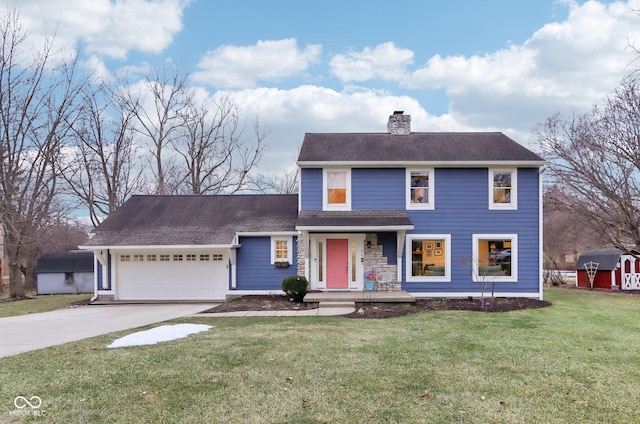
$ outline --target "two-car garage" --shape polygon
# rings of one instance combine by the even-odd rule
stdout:
[[[228,249],[208,249],[198,250],[194,249],[172,250],[148,250],[112,252],[112,280],[115,300],[122,301],[149,300],[165,301],[224,300],[229,286],[228,255]]]

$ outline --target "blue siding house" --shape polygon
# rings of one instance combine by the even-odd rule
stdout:
[[[483,288],[493,285],[497,296],[542,298],[542,208],[540,169],[544,164],[543,159],[501,133],[411,133],[410,116],[397,111],[389,119],[387,133],[329,134],[306,134],[298,160],[301,171],[300,209],[296,226],[305,276],[309,279],[312,290],[364,290],[364,283],[370,275],[388,274],[396,287],[418,297],[456,297],[479,296]]]
[[[496,296],[542,298],[542,202],[540,173],[544,160],[502,133],[444,133],[410,132],[411,117],[399,111],[389,117],[387,133],[326,133],[306,134],[299,154],[300,180],[299,195],[134,196],[94,231],[94,236],[85,248],[93,249],[100,275],[96,276],[96,296],[116,300],[218,300],[233,295],[280,293],[281,279],[292,274],[305,275],[312,291],[363,291],[370,280],[384,281],[386,288],[405,291],[416,297],[477,297],[491,285]]]

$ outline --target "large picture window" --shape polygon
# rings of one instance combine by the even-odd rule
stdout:
[[[517,209],[517,172],[513,169],[491,169],[489,172],[489,209]]]
[[[473,278],[475,282],[486,281],[508,281],[513,282],[517,281],[517,235],[513,234],[473,235]]]
[[[407,195],[407,209],[434,209],[434,188],[433,169],[407,169]]]
[[[431,281],[446,282],[451,281],[451,271],[450,256],[451,236],[447,234],[433,234],[427,235],[414,234],[406,236],[407,242],[406,250],[407,254],[407,282]]]
[[[324,188],[323,193],[323,202],[325,210],[350,210],[351,203],[350,194],[351,176],[349,170],[325,170],[323,176],[323,184]]]

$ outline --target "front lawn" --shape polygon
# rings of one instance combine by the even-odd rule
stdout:
[[[41,295],[29,294],[30,299],[18,300],[11,300],[5,292],[0,295],[0,318],[4,317],[34,313],[51,311],[69,306],[75,303],[82,303],[87,301],[91,298],[92,294],[82,294],[78,295],[74,294],[60,295]]]
[[[40,421],[50,423],[139,423],[511,423],[636,422],[640,412],[637,395],[640,390],[640,313],[640,296],[618,295],[553,288],[544,293],[552,307],[504,313],[453,311],[429,312],[382,320],[354,320],[341,317],[233,318],[195,317],[176,321],[209,324],[216,328],[183,339],[152,346],[106,349],[106,345],[129,332],[123,332],[0,360],[0,422]],[[13,401],[18,396],[42,398],[37,417],[27,408],[18,411]]]

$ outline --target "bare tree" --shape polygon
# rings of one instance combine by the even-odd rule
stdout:
[[[274,174],[264,174],[252,175],[247,182],[248,190],[256,193],[267,194],[296,194],[299,190],[300,174],[299,167],[294,163],[299,154],[299,145],[297,154],[292,159],[293,166],[284,168],[281,172]]]
[[[172,139],[179,137],[178,132],[184,125],[185,110],[191,102],[192,91],[188,90],[186,86],[186,76],[181,76],[176,68],[171,75],[166,68],[148,73],[142,86],[137,86],[125,81],[116,96],[119,107],[135,118],[136,124],[134,128],[140,136],[140,141],[146,144],[151,155],[150,163],[156,182],[155,194],[172,194],[179,183],[180,178],[176,170],[176,158],[166,150]]]
[[[535,130],[537,138],[549,163],[548,175],[552,182],[562,189],[558,192],[565,193],[554,200],[559,204],[570,209],[579,224],[602,236],[605,243],[621,249],[632,247],[640,248],[640,87],[636,79],[627,77],[601,107],[595,106],[591,112],[567,118],[557,114],[549,118]]]
[[[299,170],[297,167],[293,169],[285,169],[281,174],[273,175],[260,174],[249,179],[248,184],[248,189],[254,192],[264,194],[268,194],[272,193],[277,194],[294,194],[298,192],[299,184]]]
[[[62,149],[70,131],[69,124],[73,123],[78,112],[79,91],[82,85],[76,82],[76,61],[53,61],[52,40],[46,40],[42,50],[30,55],[32,51],[27,44],[27,34],[21,26],[18,11],[8,11],[0,23],[0,218],[5,230],[5,252],[9,262],[10,296],[14,298],[25,297],[25,286],[29,288],[35,285],[33,271],[38,253],[38,235],[49,214],[52,203],[59,191],[59,161]],[[26,275],[23,285],[22,274]]]
[[[480,303],[483,308],[490,308],[494,306],[495,296],[495,287],[497,275],[505,275],[500,271],[495,270],[496,264],[490,261],[489,257],[481,258],[478,256],[460,256],[456,261],[460,266],[470,272],[473,282],[477,285],[480,290]],[[490,291],[491,295],[489,301],[487,301],[486,293]]]
[[[255,141],[251,142],[244,137],[244,128],[238,107],[228,98],[224,98],[212,108],[192,102],[183,110],[184,124],[177,132],[181,136],[172,138],[171,143],[175,151],[182,159],[183,168],[177,172],[182,176],[176,191],[189,194],[214,194],[223,192],[232,194],[244,188],[250,172],[261,160],[264,150],[264,140],[268,132],[261,128],[257,120],[254,126]],[[195,96],[186,96],[192,99]]]
[[[39,237],[40,253],[59,252],[65,252],[76,249],[88,239],[89,226],[83,223],[77,218],[59,209],[58,213],[51,214],[47,222],[47,227],[41,232]]]
[[[544,215],[543,219],[544,235],[543,239],[544,243],[543,249],[544,253],[544,269],[551,272],[550,277],[560,275],[559,271],[573,269],[578,254],[601,246],[602,234],[590,227],[582,225],[580,221],[576,219],[573,206],[580,201],[556,185],[549,185],[544,192]]]
[[[117,209],[130,195],[142,191],[146,183],[143,177],[143,167],[134,142],[133,111],[127,109],[119,110],[114,103],[112,90],[104,82],[95,89],[85,89],[83,93],[84,107],[80,116],[73,128],[74,142],[69,157],[70,161],[64,172],[65,179],[71,192],[88,210],[91,222],[95,226]]]

